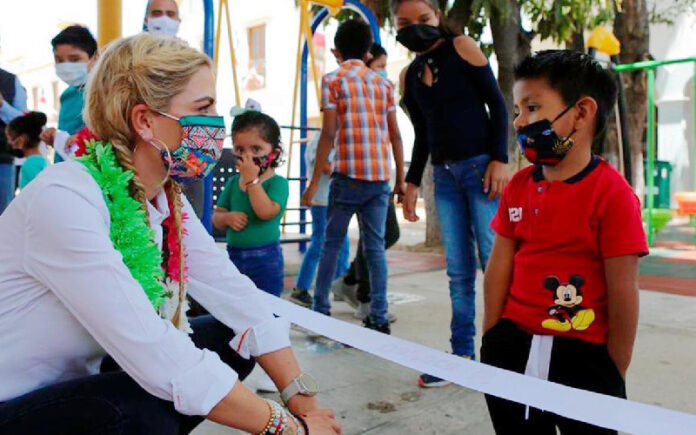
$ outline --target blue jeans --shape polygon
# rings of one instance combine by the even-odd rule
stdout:
[[[325,237],[327,206],[312,206],[310,210],[312,218],[312,228],[311,241],[309,247],[305,253],[303,259],[296,282],[297,289],[309,290],[314,280],[320,258],[322,246],[324,242]],[[333,279],[336,279],[344,274],[348,270],[348,266],[350,243],[347,235],[340,249],[336,273]]]
[[[3,212],[15,196],[15,165],[12,163],[3,164],[0,164],[0,215]],[[0,132],[0,134],[4,134],[4,132]]]
[[[390,193],[389,182],[373,182],[357,180],[334,173],[330,189],[325,238],[316,283],[313,310],[330,315],[329,289],[336,272],[338,253],[345,237],[351,217],[357,212],[360,224],[362,247],[368,266],[372,300],[370,318],[377,325],[388,325],[386,292],[387,274],[385,251],[385,225]]]
[[[204,416],[190,416],[181,414],[176,411],[172,402],[153,396],[141,387],[108,356],[102,365],[102,373],[55,384],[43,387],[19,397],[0,404],[0,434],[98,434],[102,435],[145,434],[180,435],[189,433],[204,420]],[[192,333],[190,337],[196,347],[216,352],[222,361],[236,371],[241,381],[248,376],[255,364],[253,359],[246,360],[233,351],[228,344],[234,337],[233,331],[209,315],[191,319]]]
[[[474,357],[475,315],[475,285],[477,262],[475,239],[478,245],[478,260],[483,270],[490,254],[494,237],[490,224],[497,210],[499,199],[490,200],[483,190],[482,180],[490,160],[489,155],[481,155],[469,159],[442,164],[434,165],[434,195],[437,213],[446,254],[447,270],[452,305],[451,338],[452,349],[454,354]]]
[[[279,297],[283,290],[284,261],[280,242],[276,241],[269,244],[253,248],[238,248],[227,245],[227,249],[229,258],[242,274],[250,278],[259,289]]]

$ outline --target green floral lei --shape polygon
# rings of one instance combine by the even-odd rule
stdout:
[[[111,144],[99,142],[92,139],[86,145],[86,154],[76,159],[85,166],[101,189],[110,215],[110,237],[116,250],[120,252],[125,263],[134,279],[141,285],[154,308],[158,310],[164,300],[166,291],[163,286],[164,274],[162,267],[162,253],[154,241],[154,232],[149,226],[141,203],[130,195],[129,186],[134,173],[130,170],[124,170],[118,161]]]

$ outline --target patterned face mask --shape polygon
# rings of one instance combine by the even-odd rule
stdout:
[[[184,182],[192,180],[205,178],[213,169],[217,163],[222,153],[224,137],[227,136],[223,116],[195,115],[189,115],[179,118],[163,112],[157,112],[162,115],[179,122],[183,126],[181,144],[176,150],[170,152],[166,147],[157,147],[160,151],[169,175],[173,179],[178,182]]]
[[[544,119],[527,125],[517,130],[517,142],[522,152],[530,163],[551,166],[557,165],[566,155],[574,145],[574,141],[572,137],[575,132],[575,128],[567,137],[559,137],[552,128],[552,124],[568,112],[575,105],[570,105],[551,121]]]
[[[253,157],[253,161],[260,169],[260,174],[263,174],[273,163],[276,160],[277,154],[274,150],[270,153],[262,156]]]

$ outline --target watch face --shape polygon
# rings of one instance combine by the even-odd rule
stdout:
[[[301,393],[306,394],[313,395],[318,392],[318,386],[316,380],[309,374],[304,373],[299,376],[298,380],[300,385],[302,389]]]

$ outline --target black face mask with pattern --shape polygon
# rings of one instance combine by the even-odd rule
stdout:
[[[575,128],[567,137],[559,137],[553,129],[552,124],[568,112],[575,105],[570,105],[565,109],[551,121],[547,119],[540,120],[527,125],[517,130],[517,142],[522,152],[528,161],[533,164],[539,164],[549,166],[555,166],[562,160],[574,145],[574,141],[571,136],[576,132]]]
[[[273,151],[268,154],[260,156],[252,157],[253,162],[260,168],[260,174],[262,174],[268,170],[276,159],[278,155],[276,151]]]
[[[434,26],[423,24],[415,24],[404,27],[397,32],[397,41],[410,50],[417,53],[421,53],[426,51],[429,49],[443,36],[440,28]]]

